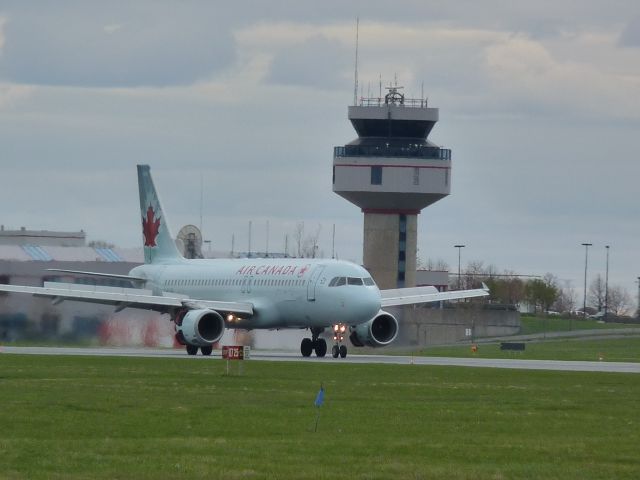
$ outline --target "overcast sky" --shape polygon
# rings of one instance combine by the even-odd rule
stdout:
[[[215,250],[230,250],[232,232],[238,249],[247,249],[248,221],[253,221],[253,249],[265,249],[267,220],[270,224],[270,250],[280,250],[300,220],[309,232],[321,226],[320,248],[330,256],[332,224],[336,225],[336,251],[340,258],[362,261],[362,216],[359,209],[331,192],[332,147],[350,142],[356,136],[345,115],[353,97],[355,18],[360,17],[359,78],[363,93],[377,94],[380,74],[386,84],[396,76],[408,96],[419,97],[423,85],[431,106],[440,108],[440,119],[429,139],[453,151],[452,195],[424,210],[418,219],[420,257],[444,260],[457,270],[456,243],[464,243],[463,265],[472,259],[522,274],[543,275],[549,271],[583,291],[584,241],[593,243],[589,259],[589,279],[605,270],[605,244],[611,244],[610,283],[624,286],[636,298],[640,272],[638,179],[640,171],[640,8],[638,1],[421,1],[223,2],[178,1],[94,2],[89,1],[25,2],[0,1],[0,222],[7,228],[85,230],[89,238],[105,240],[127,248],[141,242],[135,163],[150,163],[174,234],[184,223],[200,224],[201,181],[203,185],[202,231]]]

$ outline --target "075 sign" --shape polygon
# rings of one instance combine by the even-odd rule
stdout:
[[[248,359],[249,355],[250,347],[246,346],[222,346],[222,358],[228,360],[241,360]]]

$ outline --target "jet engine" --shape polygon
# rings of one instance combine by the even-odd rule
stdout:
[[[376,347],[385,346],[389,344],[396,338],[398,331],[398,323],[394,316],[384,311],[380,310],[378,314],[371,320],[365,323],[350,328],[350,339],[352,344],[357,347],[367,346]]]
[[[220,340],[224,333],[225,325],[224,320],[218,312],[207,309],[202,309],[198,310],[190,310],[182,317],[181,322],[175,324],[178,337],[182,337],[186,344],[197,346],[208,346]]]

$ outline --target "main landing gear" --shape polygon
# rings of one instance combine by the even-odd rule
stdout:
[[[342,324],[337,324],[333,326],[334,337],[333,338],[335,343],[332,348],[332,354],[333,358],[337,358],[339,356],[344,359],[347,355],[347,347],[342,344],[346,330],[346,325]]]
[[[188,354],[192,356],[196,355],[199,349],[204,356],[210,356],[213,350],[213,346],[210,345],[208,346],[199,347],[194,345],[188,345],[190,344],[186,345],[186,350]]]
[[[324,328],[311,327],[312,339],[304,338],[301,343],[301,354],[305,357],[309,357],[314,349],[317,357],[325,357],[327,350],[327,345],[325,340],[318,337],[324,330]]]

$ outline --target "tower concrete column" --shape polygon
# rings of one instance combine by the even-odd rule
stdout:
[[[364,212],[364,233],[363,264],[373,275],[379,287],[385,289],[401,287],[413,287],[416,283],[415,277],[417,242],[417,215],[413,214],[379,213],[368,213]]]

